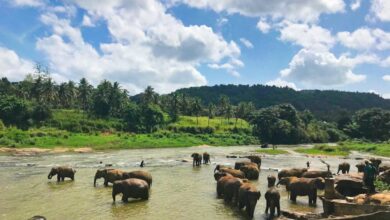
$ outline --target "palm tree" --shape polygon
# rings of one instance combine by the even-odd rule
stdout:
[[[216,106],[212,103],[211,102],[208,106],[208,126],[209,128],[210,120],[210,119],[214,117],[215,111]]]
[[[193,103],[192,108],[193,111],[196,116],[197,122],[197,126],[199,123],[198,119],[200,112],[201,114],[202,109],[201,100],[199,98],[195,98]]]
[[[79,83],[78,90],[78,99],[81,105],[81,108],[85,111],[89,110],[93,88],[88,82],[85,78],[82,78]]]
[[[221,123],[222,125],[222,120],[223,118],[226,114],[228,109],[227,109],[230,104],[229,98],[225,95],[221,95],[223,96],[220,96],[219,103],[219,109],[221,117]]]

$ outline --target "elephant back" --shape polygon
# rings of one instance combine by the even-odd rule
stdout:
[[[124,178],[128,179],[130,178],[134,178],[143,180],[147,182],[150,187],[152,184],[152,177],[150,173],[145,171],[139,170],[138,171],[134,171],[130,172],[124,174]]]

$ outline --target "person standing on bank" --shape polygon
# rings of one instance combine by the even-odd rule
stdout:
[[[368,189],[368,194],[375,193],[375,187],[374,182],[376,177],[376,173],[377,173],[376,169],[369,160],[365,160],[365,164],[364,171],[363,180],[364,184]]]

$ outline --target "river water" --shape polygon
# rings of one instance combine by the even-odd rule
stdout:
[[[245,213],[231,206],[216,198],[216,182],[213,177],[213,170],[216,164],[227,164],[233,165],[239,159],[225,158],[228,154],[241,155],[247,155],[257,149],[252,146],[238,147],[204,147],[130,150],[110,151],[81,154],[68,153],[64,154],[29,156],[0,156],[0,219],[27,219],[35,215],[42,215],[50,219],[196,219],[245,219]],[[103,179],[98,180],[97,187],[93,187],[93,180],[96,169],[110,163],[114,167],[129,171],[139,169],[139,164],[142,159],[146,165],[143,169],[149,171],[153,177],[153,184],[149,201],[131,201],[125,205],[118,197],[116,204],[112,202],[111,187],[103,187]],[[264,195],[267,183],[266,178],[269,174],[277,175],[276,169],[298,167],[306,167],[306,161],[310,160],[313,168],[320,169],[326,169],[325,165],[320,162],[318,158],[310,158],[297,154],[265,156],[262,162],[262,170],[258,181],[252,181],[258,186],[262,195],[256,206],[254,219],[264,219],[265,202]],[[291,210],[303,212],[322,212],[321,200],[317,200],[317,207],[308,207],[308,197],[298,197],[297,204],[292,204],[287,198],[287,194],[283,186],[278,188],[281,194],[281,208]],[[75,181],[56,182],[56,176],[51,180],[46,179],[50,168],[56,165],[70,165],[76,169]],[[193,152],[203,152],[208,151],[212,156],[212,164],[193,168],[190,156]],[[356,171],[355,164],[360,162],[354,159],[342,159],[334,157],[324,159],[331,165],[332,171],[336,172],[337,164],[343,161],[351,162],[351,171]],[[191,162],[182,162],[183,158]]]

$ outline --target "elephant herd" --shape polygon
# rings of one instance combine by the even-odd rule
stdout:
[[[108,168],[97,170],[94,177],[94,186],[96,186],[97,179],[104,178],[104,186],[107,187],[109,183],[113,184],[112,191],[112,198],[114,202],[117,194],[122,194],[122,201],[127,203],[128,198],[143,199],[147,200],[149,197],[149,190],[152,184],[152,177],[150,173],[145,171],[140,170],[136,171],[128,172],[117,169]],[[61,166],[59,167],[53,167],[48,175],[48,179],[50,179],[57,174],[57,182],[64,181],[65,178],[69,178],[74,181],[76,170],[70,167]]]

